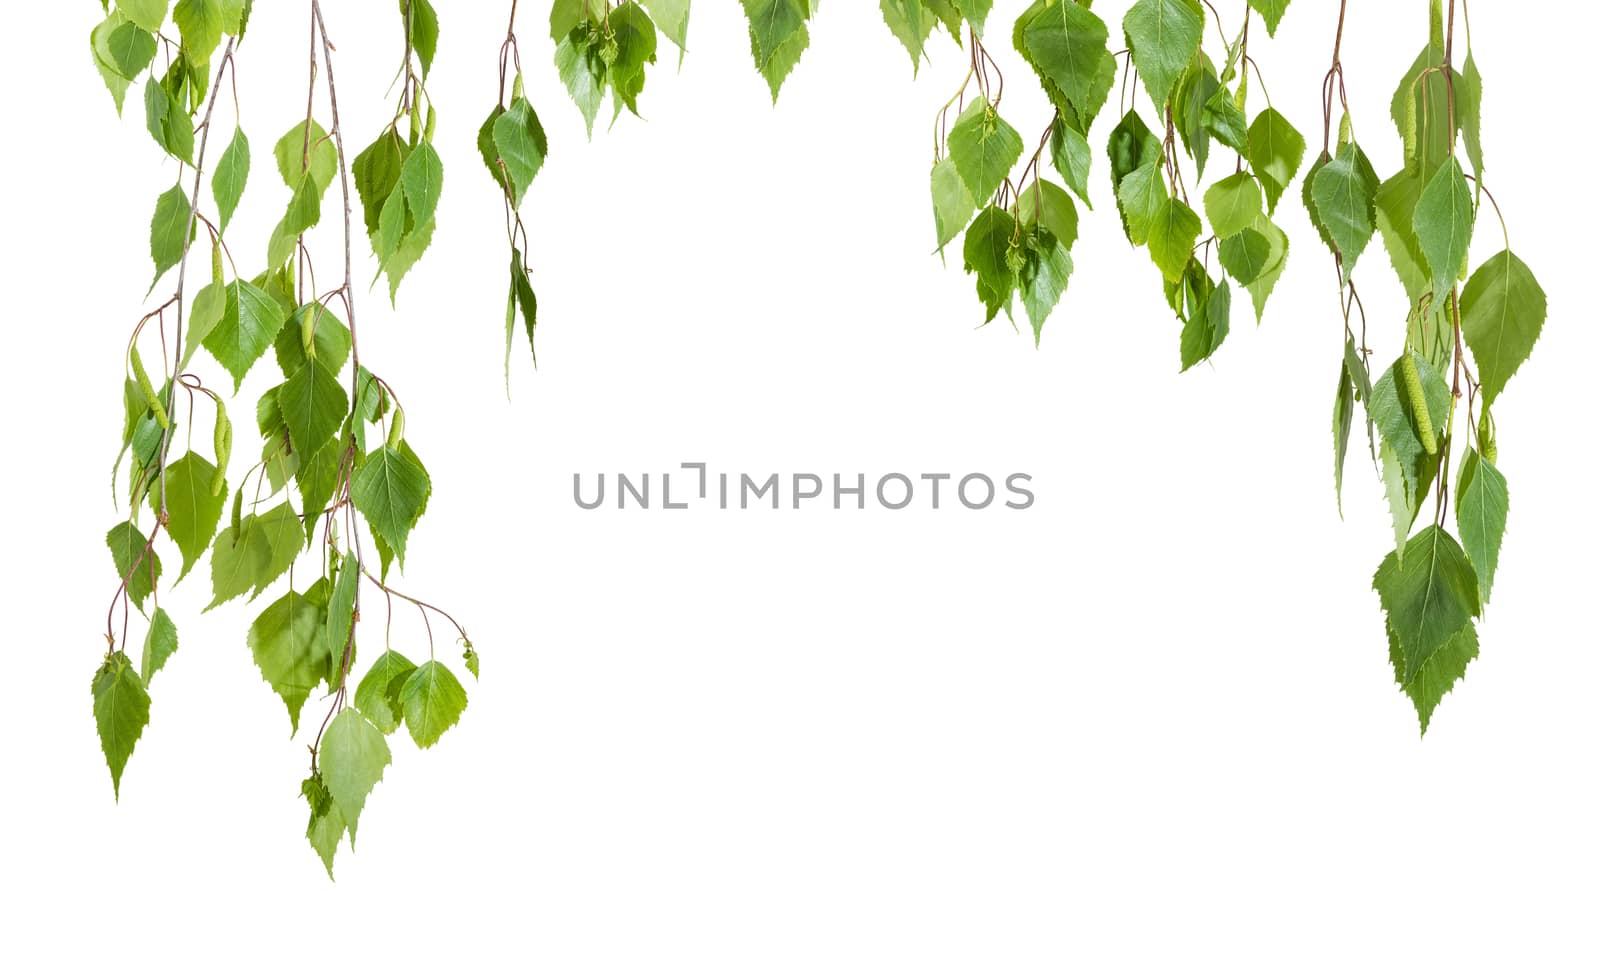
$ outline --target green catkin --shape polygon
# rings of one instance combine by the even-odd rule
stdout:
[[[1418,428],[1419,437],[1426,453],[1430,456],[1436,455],[1438,446],[1432,419],[1426,401],[1420,376],[1412,353],[1408,351],[1402,356],[1400,366],[1407,396],[1411,404]]]
[[[232,425],[219,399],[217,405],[216,420],[214,428],[214,448],[216,460],[216,467],[210,489],[213,496],[220,494],[225,487],[226,471],[231,454],[232,436]]]
[[[300,318],[302,347],[309,358],[315,358],[315,337],[318,320],[322,310],[320,305],[312,305],[309,309],[302,311]]]
[[[170,419],[143,363],[136,345],[130,351],[130,361],[136,382],[148,406],[162,430],[170,429]]]
[[[1493,465],[1497,460],[1497,448],[1490,418],[1488,412],[1484,411],[1480,416],[1477,430],[1480,452],[1484,459]]]
[[[404,411],[397,409],[390,427],[386,441],[386,447],[397,450],[403,442],[404,434]]]

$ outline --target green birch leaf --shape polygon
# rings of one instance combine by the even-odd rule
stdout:
[[[1180,353],[1183,372],[1202,361],[1208,360],[1222,345],[1229,332],[1231,305],[1231,295],[1226,279],[1213,286],[1208,283],[1203,301],[1197,302],[1186,322],[1180,336]]]
[[[178,265],[182,258],[186,240],[186,229],[192,213],[189,201],[181,186],[175,185],[159,197],[150,227],[150,250],[156,269],[151,288],[169,270]]]
[[[975,201],[984,202],[992,198],[1022,156],[1023,142],[1020,136],[986,101],[974,100],[961,114],[948,133],[949,156]]]
[[[352,161],[351,173],[362,204],[363,220],[370,237],[377,237],[381,212],[399,185],[400,174],[410,150],[392,127],[384,129],[383,133]],[[379,252],[375,242],[374,251]]]
[[[152,614],[149,627],[143,645],[140,669],[143,684],[148,688],[154,674],[162,668],[167,660],[178,649],[178,634],[174,623],[165,610],[158,607]]]
[[[1449,639],[1413,673],[1407,676],[1405,656],[1392,624],[1385,622],[1390,648],[1390,659],[1398,684],[1411,700],[1419,718],[1421,733],[1425,735],[1431,721],[1431,717],[1442,698],[1465,674],[1466,668],[1480,653],[1475,627],[1469,624]]]
[[[1246,290],[1250,293],[1258,325],[1261,321],[1266,303],[1286,267],[1290,244],[1287,234],[1263,214],[1258,216],[1251,230],[1260,235],[1267,241],[1269,249],[1264,268],[1253,281],[1246,286]]]
[[[1148,246],[1152,259],[1169,282],[1180,282],[1202,228],[1201,221],[1191,208],[1179,199],[1169,198],[1160,205],[1151,222]]]
[[[1144,246],[1149,240],[1152,226],[1168,200],[1168,190],[1161,170],[1156,164],[1147,164],[1130,172],[1121,182],[1117,191],[1117,199],[1127,237],[1134,246]]]
[[[1291,0],[1249,0],[1249,5],[1260,14],[1267,28],[1269,36],[1274,36],[1277,28]]]
[[[1249,154],[1248,133],[1248,124],[1245,114],[1234,101],[1233,94],[1227,87],[1219,86],[1204,102],[1201,119],[1205,131],[1222,143],[1244,157]]]
[[[1467,450],[1457,479],[1455,503],[1458,527],[1464,548],[1476,574],[1481,600],[1488,603],[1505,529],[1509,506],[1509,496],[1506,480],[1492,463],[1475,450]]]
[[[1438,69],[1445,61],[1442,44],[1430,43],[1417,57],[1399,84],[1391,100],[1391,117],[1402,138],[1407,169],[1425,179],[1431,178],[1435,171],[1449,156],[1455,133],[1448,131],[1450,112],[1448,87],[1443,72]]]
[[[242,197],[248,175],[250,162],[248,141],[242,129],[237,129],[220,157],[212,177],[212,191],[217,205],[220,227],[224,232]]]
[[[234,379],[236,393],[246,374],[272,344],[287,317],[285,310],[270,294],[248,281],[236,280],[227,287],[226,301],[221,320],[204,338],[203,345],[229,373]]]
[[[370,722],[386,735],[394,732],[401,724],[404,712],[401,696],[401,689],[417,667],[402,655],[390,648],[375,662],[358,685],[353,703]]]
[[[107,534],[107,544],[112,554],[118,578],[127,581],[127,597],[142,611],[145,600],[149,597],[161,575],[161,562],[153,547],[146,552],[147,538],[131,520],[115,525]]]
[[[1311,188],[1318,220],[1334,243],[1344,277],[1348,279],[1359,257],[1372,237],[1375,227],[1375,200],[1378,182],[1365,156],[1354,143],[1345,143],[1334,158],[1317,171]]]
[[[952,159],[946,157],[934,165],[931,174],[933,209],[939,252],[963,232],[978,207],[956,168]]]
[[[437,15],[429,0],[398,0],[402,16],[407,18],[406,23],[409,46],[415,51],[425,79],[431,69],[436,54],[439,32]]]
[[[110,57],[110,64],[122,78],[130,80],[135,79],[150,64],[157,50],[156,40],[150,32],[131,22],[122,22],[110,30],[106,38],[105,47]]]
[[[963,245],[964,269],[976,275],[977,292],[986,309],[986,322],[992,320],[1009,301],[1016,288],[1016,276],[1007,257],[1017,229],[1016,221],[1010,212],[995,206],[987,206],[976,218],[967,230]]]
[[[642,0],[643,5],[656,25],[680,51],[686,50],[687,27],[690,13],[690,0]]]
[[[511,287],[524,324],[524,329],[528,339],[534,366],[537,367],[537,358],[535,344],[535,334],[537,322],[537,301],[520,249],[513,248]],[[403,448],[402,452],[408,451]]]
[[[306,833],[307,839],[322,861],[329,876],[333,878],[332,865],[339,843],[348,830],[342,814],[334,803],[320,772],[302,782],[302,795],[306,797],[311,810]]]
[[[353,846],[359,817],[372,790],[382,778],[384,770],[391,762],[391,754],[382,732],[352,708],[344,708],[331,720],[323,737],[318,757],[318,764],[330,796],[347,824]]]
[[[1247,228],[1234,235],[1221,240],[1218,246],[1219,261],[1230,276],[1242,286],[1247,286],[1259,279],[1266,269],[1273,249],[1267,238],[1259,232]]]
[[[1025,261],[1019,275],[1019,287],[1025,311],[1034,332],[1036,348],[1039,344],[1044,323],[1066,289],[1073,267],[1068,247],[1048,224],[1035,221],[1032,225],[1034,230],[1025,237]],[[1063,190],[1056,188],[1057,192],[1070,203]],[[1075,221],[1072,228],[1075,233]]]
[[[986,19],[993,5],[993,0],[953,0],[954,5],[961,17],[967,21],[981,36],[985,25]]]
[[[914,76],[920,66],[926,41],[934,24],[933,16],[924,12],[921,0],[880,0],[880,10],[885,23],[895,37],[906,49],[912,61]]]
[[[227,496],[226,487],[213,495],[212,484],[216,474],[216,466],[198,453],[191,451],[168,465],[165,478],[166,507],[169,520],[166,530],[181,552],[184,563],[177,581],[183,579],[202,554],[208,549],[215,534]],[[162,481],[159,477],[152,485],[150,501],[153,512],[161,510]]]
[[[178,0],[172,11],[172,18],[179,30],[184,50],[195,63],[206,63],[220,43],[224,27],[223,13],[219,0]]]
[[[475,680],[479,678],[480,664],[478,653],[470,646],[464,650],[463,655],[464,664]]]
[[[806,24],[812,12],[811,0],[740,0],[748,19],[752,54],[758,71],[768,84],[774,104],[785,79],[795,66],[809,43],[809,35]]]
[[[322,639],[322,608],[306,595],[291,590],[265,609],[252,624],[247,635],[247,645],[263,678],[283,701],[291,718],[291,734],[298,732],[298,720],[305,702],[325,678],[328,664],[325,645]]]
[[[555,61],[560,77],[584,117],[588,134],[592,137],[593,124],[604,94],[606,69],[598,48],[591,40],[586,26],[574,27],[558,44],[555,54]]]
[[[165,21],[168,7],[168,0],[118,0],[116,5],[119,12],[133,22],[153,33],[158,32]]]
[[[1068,188],[1074,192],[1086,205],[1092,208],[1092,202],[1089,197],[1088,182],[1092,161],[1092,151],[1085,135],[1062,118],[1057,118],[1052,127],[1051,144],[1052,162]]]
[[[206,611],[246,593],[254,597],[289,569],[304,546],[303,526],[286,501],[262,514],[248,514],[242,517],[237,528],[230,525],[219,531],[212,546],[211,565],[214,596]]]
[[[280,175],[285,185],[291,189],[297,189],[308,176],[319,199],[330,185],[338,170],[337,150],[333,141],[319,123],[314,120],[296,122],[274,145],[274,157]]]
[[[120,797],[120,779],[136,744],[149,720],[149,696],[133,665],[126,655],[120,651],[108,654],[92,681],[93,711],[102,748],[113,782],[115,796]]]
[[[153,139],[169,154],[186,163],[192,163],[193,151],[193,129],[189,116],[180,103],[172,98],[158,79],[152,76],[146,83],[145,92],[146,126]]]
[[[1350,373],[1348,355],[1341,362],[1340,372],[1333,410],[1334,474],[1337,506],[1342,519],[1342,480],[1355,407],[1355,392],[1354,381]]]
[[[397,448],[387,446],[363,458],[357,468],[351,484],[351,499],[376,534],[382,537],[403,563],[407,536],[424,510],[431,487],[427,474],[420,464]]]
[[[362,566],[353,552],[347,552],[339,566],[329,594],[322,626],[318,636],[322,643],[322,655],[328,665],[324,675],[332,692],[343,688],[349,665],[354,665],[356,608]]]
[[[1223,240],[1251,227],[1263,211],[1262,192],[1256,180],[1249,172],[1241,172],[1220,180],[1207,190],[1204,197],[1204,209],[1215,234]]]
[[[1165,105],[1178,79],[1199,50],[1206,15],[1198,0],[1138,0],[1124,17],[1123,26],[1133,60],[1154,104],[1159,107]]]
[[[1547,311],[1546,296],[1529,268],[1511,250],[1504,250],[1486,260],[1470,277],[1461,295],[1461,319],[1463,335],[1477,365],[1486,407],[1498,397],[1509,380],[1528,357],[1540,335]]]
[[[542,166],[548,152],[546,135],[531,105],[523,98],[513,99],[512,106],[494,121],[491,139],[499,164],[504,166],[504,178],[509,178],[513,207],[519,206],[530,184]]]
[[[612,8],[607,20],[616,49],[616,54],[607,69],[607,80],[611,86],[614,98],[614,118],[619,116],[623,107],[638,116],[637,98],[644,88],[646,75],[645,68],[656,61],[657,36],[653,22],[637,3],[626,2]]]
[[[1368,403],[1368,413],[1381,439],[1380,460],[1396,538],[1396,549],[1403,552],[1405,540],[1436,472],[1439,459],[1428,454],[1420,437],[1421,421],[1419,411],[1404,392],[1396,373],[1397,362],[1374,384]],[[1436,442],[1442,441],[1451,396],[1448,385],[1430,363],[1416,352],[1405,352],[1413,357],[1422,384],[1427,407],[1427,417],[1433,428]]]
[[[352,342],[349,330],[334,312],[319,302],[312,302],[296,308],[274,342],[274,352],[280,368],[286,378],[292,376],[310,360],[321,363],[329,372],[337,375],[349,358]],[[305,336],[307,330],[312,334],[311,355],[306,353]]]
[[[1041,226],[1050,231],[1058,244],[1069,250],[1077,240],[1079,229],[1079,218],[1074,202],[1064,189],[1046,179],[1036,179],[1021,191],[1018,197],[1018,216],[1025,227]]]
[[[1457,116],[1466,153],[1475,173],[1481,177],[1484,167],[1481,140],[1482,79],[1474,58],[1469,50],[1461,72],[1456,79]]]
[[[1373,586],[1378,593],[1399,649],[1397,675],[1403,685],[1414,679],[1437,652],[1467,627],[1480,608],[1476,576],[1466,556],[1454,538],[1432,522],[1406,542],[1403,560],[1395,550],[1388,553],[1374,577]]]
[[[476,143],[481,157],[493,180],[509,197],[510,191],[500,164],[500,153],[494,141],[494,127],[497,122],[506,112],[505,108],[497,102],[479,129]]]
[[[1473,195],[1455,158],[1449,158],[1439,167],[1422,192],[1414,212],[1413,223],[1417,239],[1429,268],[1434,310],[1441,307],[1449,296],[1457,277],[1463,274],[1474,221]]]
[[[455,676],[440,662],[431,660],[411,672],[401,688],[400,699],[408,732],[419,747],[426,749],[435,744],[445,731],[457,723],[467,705],[467,697],[464,689]]]
[[[116,112],[121,115],[127,92],[131,80],[117,65],[109,40],[126,22],[121,13],[114,11],[92,30],[90,36],[90,49],[96,68],[113,100]],[[153,36],[149,45],[152,58],[155,51]]]
[[[1034,15],[1018,23],[1017,46],[1034,68],[1056,86],[1072,104],[1087,107],[1092,114],[1104,96],[1099,87],[1102,64],[1110,55],[1107,45],[1108,30],[1104,22],[1086,7],[1073,2],[1058,2],[1041,8],[1036,6]]]
[[[550,17],[551,40],[559,45],[575,28],[584,23],[599,23],[604,13],[604,7],[596,7],[592,0],[555,0],[552,6]]]
[[[1406,169],[1381,184],[1375,199],[1376,206],[1375,215],[1391,265],[1405,290],[1412,305],[1416,305],[1430,291],[1431,285],[1427,262],[1413,225],[1414,213],[1423,188],[1422,178]]]
[[[276,401],[287,427],[293,451],[303,456],[313,455],[337,432],[349,409],[349,403],[337,378],[327,367],[317,360],[306,361],[279,389]]]
[[[1305,142],[1303,137],[1283,115],[1269,107],[1257,115],[1248,132],[1248,160],[1266,195],[1268,213],[1273,212],[1279,200],[1293,180],[1305,153]]]
[[[1107,147],[1113,190],[1117,189],[1128,174],[1143,165],[1160,165],[1163,155],[1161,142],[1135,111],[1129,111],[1110,134]]]

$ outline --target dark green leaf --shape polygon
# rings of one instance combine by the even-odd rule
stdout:
[[[1133,60],[1152,100],[1159,107],[1165,105],[1178,79],[1199,49],[1206,15],[1198,0],[1138,0],[1123,19],[1123,26],[1132,54]]]
[[[143,646],[140,670],[143,683],[147,689],[154,674],[162,668],[167,660],[178,649],[178,634],[174,623],[164,609],[158,608],[153,612]]]
[[[400,692],[408,677],[416,670],[416,666],[402,655],[391,649],[380,656],[359,683],[354,698],[354,705],[384,734],[393,733],[401,724],[404,711]]]
[[[1021,157],[1023,145],[1020,135],[987,103],[980,99],[968,104],[948,133],[949,155],[974,200],[982,204],[994,195]]]
[[[95,675],[92,684],[93,710],[102,748],[114,784],[114,794],[120,797],[120,779],[130,756],[148,721],[150,700],[138,673],[126,655],[120,651],[109,654]]]
[[[1489,258],[1473,273],[1461,295],[1462,332],[1476,362],[1486,406],[1494,401],[1512,376],[1529,356],[1540,335],[1547,311],[1546,296],[1529,268],[1509,249]]]
[[[1507,519],[1509,504],[1507,483],[1502,474],[1476,450],[1467,450],[1457,481],[1455,501],[1458,527],[1466,553],[1476,573],[1481,600],[1486,603],[1489,599]]]
[[[128,598],[142,610],[145,601],[153,591],[161,575],[161,563],[153,548],[147,550],[147,538],[131,520],[117,525],[107,533],[107,544],[112,554],[118,578],[126,581]]]

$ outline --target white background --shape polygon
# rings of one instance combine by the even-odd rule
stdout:
[[[983,331],[970,279],[932,255],[927,183],[932,115],[964,73],[963,52],[937,39],[919,78],[869,2],[826,3],[807,54],[772,109],[733,2],[697,3],[682,71],[664,46],[641,107],[589,142],[552,66],[542,4],[524,4],[522,59],[553,150],[526,203],[542,320],[537,375],[519,343],[508,405],[500,369],[505,256],[500,204],[472,143],[493,98],[504,3],[447,3],[433,89],[447,174],[438,236],[391,311],[382,292],[359,293],[362,358],[400,390],[436,489],[402,584],[465,618],[484,663],[462,723],[426,754],[403,739],[331,884],[303,837],[305,751],[243,645],[253,608],[235,603],[204,616],[206,567],[168,596],[182,647],[154,682],[152,718],[113,804],[87,691],[114,578],[102,535],[119,517],[106,487],[120,422],[119,358],[148,283],[147,218],[175,174],[144,132],[136,88],[120,124],[86,51],[97,3],[30,7],[7,61],[8,476],[3,941],[17,968],[284,966],[378,960],[386,969],[719,970],[1595,969],[1598,892],[1594,458],[1584,422],[1597,354],[1585,119],[1593,14],[1524,4],[1474,4],[1489,182],[1551,300],[1545,336],[1497,409],[1512,515],[1479,659],[1419,742],[1412,706],[1393,685],[1372,573],[1391,539],[1378,482],[1353,448],[1342,522],[1330,479],[1329,418],[1341,340],[1331,268],[1292,192],[1277,212],[1296,246],[1261,329],[1241,320],[1212,365],[1178,375],[1177,332],[1149,259],[1121,239],[1100,152],[1116,108],[1097,125],[1093,197],[1069,290],[1038,351],[1001,321]],[[663,471],[690,460],[733,471],[1032,473],[1039,502],[1030,511],[579,511],[570,499],[572,473]],[[232,252],[253,273],[287,197],[268,154],[304,103],[306,4],[258,3],[238,69],[254,165]],[[1345,50],[1357,135],[1384,174],[1400,165],[1387,99],[1426,37],[1425,3],[1352,5]],[[382,126],[401,39],[392,3],[330,0],[326,12],[353,151]],[[1274,42],[1253,34],[1271,94],[1314,145],[1336,4],[1298,0]],[[1007,41],[1020,2],[997,3],[990,43],[1008,78],[1003,110],[1031,142],[1046,121],[1041,96]],[[1381,362],[1397,354],[1404,301],[1377,240],[1357,269]],[[261,366],[232,408],[244,433],[270,366]],[[427,648],[408,614],[393,642],[414,659]],[[314,240],[323,279],[338,277],[336,237]],[[1487,216],[1473,263],[1500,247]],[[367,659],[381,646],[381,622],[363,625]]]

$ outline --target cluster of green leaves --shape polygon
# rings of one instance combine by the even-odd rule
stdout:
[[[1164,137],[1153,132],[1134,107],[1124,115],[1107,143],[1112,182],[1127,239],[1145,248],[1161,273],[1169,305],[1182,323],[1179,360],[1185,370],[1213,356],[1228,336],[1232,314],[1232,285],[1248,292],[1258,323],[1288,260],[1289,238],[1271,217],[1299,169],[1305,152],[1305,140],[1285,116],[1269,105],[1249,117],[1250,75],[1246,26],[1223,51],[1220,70],[1203,48],[1208,11],[1196,0],[1139,0],[1126,14],[1122,24],[1133,64],[1165,127]],[[1197,185],[1216,145],[1234,151],[1234,171],[1210,184],[1202,196],[1203,217],[1191,204],[1179,166],[1178,146],[1193,164]],[[1288,3],[1252,2],[1273,32]],[[1208,257],[1214,244],[1220,267],[1213,278]]]
[[[1449,32],[1439,0],[1433,0],[1428,44],[1401,80],[1390,109],[1404,149],[1403,169],[1381,181],[1353,137],[1348,113],[1341,123],[1336,153],[1324,152],[1312,166],[1302,191],[1310,218],[1337,261],[1344,286],[1375,233],[1381,236],[1391,264],[1410,300],[1404,353],[1376,383],[1370,381],[1365,354],[1348,332],[1341,362],[1333,418],[1336,494],[1340,493],[1356,402],[1364,404],[1369,440],[1392,516],[1395,546],[1373,579],[1384,609],[1395,677],[1414,705],[1425,733],[1435,708],[1479,652],[1475,626],[1492,587],[1509,508],[1507,482],[1495,465],[1497,448],[1491,408],[1511,376],[1530,355],[1546,317],[1546,298],[1529,268],[1506,245],[1467,276],[1469,249],[1482,201],[1483,155],[1478,131],[1482,81],[1470,50],[1460,71],[1448,61]],[[1456,413],[1465,393],[1468,437],[1450,492],[1450,457],[1457,441]],[[1443,527],[1445,497],[1452,497],[1460,542]],[[1431,493],[1440,517],[1411,533]],[[1458,143],[1473,169],[1472,186],[1458,159]],[[1477,374],[1468,369],[1463,343]]]
[[[530,351],[536,366],[535,334],[537,319],[537,302],[526,257],[526,233],[518,211],[534,178],[542,167],[548,154],[547,137],[536,112],[526,97],[523,78],[520,72],[515,77],[509,106],[499,99],[479,130],[477,144],[485,164],[504,196],[508,217],[508,237],[511,250],[510,275],[505,320],[505,365],[508,384],[512,348],[519,312],[527,335]]]
[[[437,115],[426,91],[426,79],[433,62],[439,33],[437,16],[428,0],[400,0],[407,44],[401,84],[402,95],[394,117],[374,141],[356,156],[351,168],[372,250],[379,262],[379,272],[387,278],[392,304],[403,278],[414,267],[432,242],[442,190],[443,162],[433,143]],[[408,127],[405,136],[401,134],[402,122]]]
[[[177,626],[160,604],[162,533],[182,559],[175,585],[209,552],[212,595],[207,610],[241,598],[253,601],[290,576],[286,591],[257,615],[245,641],[263,678],[285,704],[295,733],[305,701],[321,690],[334,700],[326,732],[313,746],[313,774],[304,787],[314,814],[306,836],[329,869],[340,836],[354,837],[360,811],[389,758],[384,738],[403,722],[418,746],[431,747],[466,708],[466,690],[444,664],[432,658],[417,667],[386,645],[346,706],[364,580],[392,597],[406,598],[386,585],[392,564],[403,565],[408,541],[432,495],[431,477],[405,436],[404,411],[389,385],[356,361],[352,331],[334,310],[351,308],[351,283],[323,295],[308,294],[295,269],[310,258],[303,237],[321,222],[323,198],[344,164],[340,137],[307,116],[276,142],[273,159],[291,198],[268,242],[268,270],[247,279],[233,268],[224,237],[250,173],[250,141],[237,128],[210,172],[215,220],[179,186],[160,195],[150,236],[157,281],[186,260],[200,224],[211,232],[211,278],[192,293],[182,351],[155,382],[139,352],[140,331],[165,328],[166,308],[186,302],[182,274],[175,297],[143,319],[130,344],[122,445],[112,476],[114,492],[129,457],[128,518],[108,531],[107,542],[120,583],[118,598],[149,617],[142,652],[136,662],[108,627],[109,650],[93,679],[94,716],[115,790],[150,715],[149,684],[178,648]],[[443,177],[423,84],[438,42],[437,20],[426,0],[400,0],[407,38],[407,96],[401,116],[353,166],[380,264],[394,290],[431,235]],[[234,438],[223,397],[186,370],[201,347],[232,377],[235,393],[269,351],[281,376],[255,403],[260,456],[230,492],[227,474]],[[173,60],[204,64],[219,43],[204,24],[240,30],[249,10],[217,21],[217,0],[180,0],[170,12],[184,40]],[[208,139],[180,153],[170,144],[172,131],[211,133],[213,99],[198,127],[194,119],[207,78],[170,90],[169,75],[149,79],[179,106],[180,116],[151,134],[200,178]],[[179,432],[178,389],[216,403],[211,454],[193,447],[175,460],[167,455]],[[118,45],[131,43],[129,30],[160,34],[167,5],[122,3],[107,16]],[[295,588],[292,570],[315,561],[311,583]],[[363,532],[380,559],[376,573],[361,558]],[[466,668],[476,677],[479,657],[461,632]],[[411,117],[410,138],[400,141],[397,126],[402,115]],[[153,525],[140,525],[147,506]]]
[[[613,124],[625,108],[638,117],[638,101],[646,83],[646,68],[657,61],[658,28],[681,52],[685,49],[690,0],[632,0],[614,5],[608,0],[555,0],[550,15],[550,35],[556,43],[555,61],[560,77],[583,115],[590,135],[608,89],[613,99]]]

